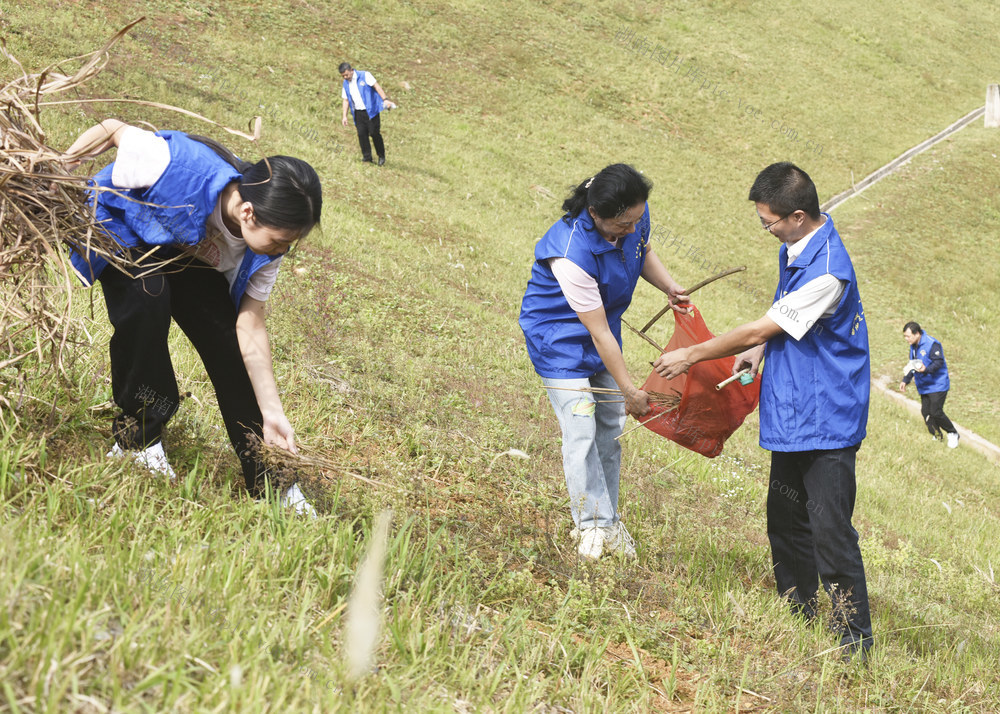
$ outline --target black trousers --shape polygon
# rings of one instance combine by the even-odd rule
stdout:
[[[366,110],[359,109],[354,111],[355,124],[363,159],[368,161],[372,161],[372,142],[374,146],[376,155],[381,158],[385,158],[385,149],[383,140],[380,130],[380,123],[381,113],[370,118]]]
[[[132,268],[128,274],[109,265],[100,276],[109,318],[114,330],[110,345],[113,397],[122,413],[114,419],[114,439],[123,449],[140,450],[160,440],[163,427],[178,409],[179,395],[168,347],[168,336],[172,317],[200,355],[214,388],[227,433],[240,461],[248,491],[259,497],[264,485],[265,469],[251,452],[252,436],[262,437],[262,416],[239,347],[236,332],[237,311],[229,295],[229,286],[224,276],[206,264],[187,256],[141,277],[133,277],[150,269]],[[164,247],[144,262],[148,265],[177,253]]]
[[[856,497],[855,459],[858,446],[839,449],[798,452],[772,452],[770,481],[767,502],[767,524],[778,593],[790,600],[793,610],[812,620],[816,613],[819,580],[833,600],[833,628],[841,635],[841,644],[854,648],[872,646],[872,631],[865,573],[856,530],[851,523]]]
[[[940,437],[942,430],[947,433],[952,433],[956,430],[949,418],[944,414],[943,407],[948,391],[921,394],[921,412],[928,430],[934,436]]]

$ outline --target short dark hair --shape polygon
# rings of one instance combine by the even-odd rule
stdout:
[[[581,182],[563,202],[564,219],[568,224],[570,219],[575,218],[586,208],[593,207],[598,216],[604,219],[610,219],[620,215],[629,208],[639,203],[646,203],[653,184],[637,170],[629,165],[620,163],[607,166],[595,175]]]
[[[353,69],[349,62],[344,62],[339,65],[338,69],[338,73],[342,73],[348,70]]]
[[[768,166],[757,175],[749,194],[749,200],[767,205],[771,211],[780,216],[790,215],[798,210],[804,211],[814,220],[819,220],[821,216],[816,188],[808,174],[790,162],[778,162]]]
[[[909,330],[911,334],[922,334],[922,330],[919,324],[914,321],[910,321],[903,326],[903,332]]]

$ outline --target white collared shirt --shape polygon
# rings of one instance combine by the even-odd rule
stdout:
[[[766,314],[770,318],[785,332],[798,342],[820,319],[833,316],[847,283],[828,273],[810,281],[794,291],[783,296],[770,307]],[[824,223],[798,241],[787,246],[787,261],[790,266],[802,253],[815,234],[829,219],[825,218]]]
[[[374,87],[376,81],[372,73],[367,71],[360,73],[355,70],[352,79],[347,83],[350,90],[354,110],[368,110],[359,90],[358,85],[359,74],[363,74],[364,82],[370,87]],[[347,94],[342,86],[342,99],[347,99]]]

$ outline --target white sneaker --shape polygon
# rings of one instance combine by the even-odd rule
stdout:
[[[600,558],[603,553],[605,538],[605,532],[611,529],[595,527],[584,529],[581,533],[580,540],[578,546],[578,554],[585,559],[596,561]]]
[[[153,473],[166,476],[172,480],[176,479],[176,474],[168,462],[161,441],[154,444],[141,451],[127,451],[123,449],[116,443],[110,452],[106,456],[110,458],[125,458],[130,457],[136,464],[145,468]]]
[[[296,482],[280,497],[280,505],[283,507],[293,507],[297,515],[307,515],[314,519],[318,518],[316,511],[306,498],[299,488]]]
[[[939,441],[942,439],[937,435],[931,435],[932,442],[933,441]]]
[[[958,447],[960,436],[958,432],[947,432],[947,446],[953,449]]]
[[[619,521],[617,525],[609,529],[604,529],[608,532],[605,537],[606,544],[614,551],[623,555],[624,557],[632,559],[636,558],[635,541],[624,526],[623,522]]]

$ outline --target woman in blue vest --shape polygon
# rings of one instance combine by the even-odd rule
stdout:
[[[73,256],[73,265],[87,286],[100,280],[114,333],[110,343],[113,398],[122,411],[114,421],[115,444],[109,456],[129,456],[152,470],[174,477],[161,443],[162,428],[179,407],[179,394],[168,349],[168,333],[172,317],[197,349],[214,387],[227,432],[241,462],[247,488],[255,497],[263,494],[265,470],[251,449],[255,437],[295,453],[294,433],[278,396],[264,318],[266,301],[275,281],[281,256],[320,221],[322,198],[319,178],[307,162],[278,155],[252,165],[242,161],[213,140],[172,131],[151,132],[109,119],[85,131],[66,153],[73,158],[91,157],[117,146],[117,160],[92,177],[90,201],[103,230],[122,246],[126,261],[109,262],[80,248]],[[295,484],[281,498],[300,512],[313,512]]]
[[[639,417],[649,412],[648,395],[636,387],[629,376],[621,350],[621,321],[640,276],[667,294],[676,311],[687,311],[677,303],[688,299],[649,246],[650,218],[647,203],[652,184],[630,165],[613,164],[578,185],[562,205],[563,215],[535,246],[533,270],[523,300],[519,323],[524,333],[530,359],[546,387],[561,427],[563,463],[580,556],[594,561],[609,551],[635,557],[634,542],[619,517],[618,500],[621,450],[616,437],[620,436],[627,413]],[[573,390],[608,387],[622,391],[624,401]]]

